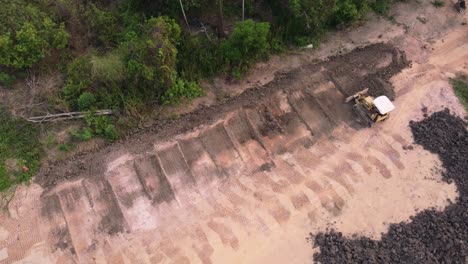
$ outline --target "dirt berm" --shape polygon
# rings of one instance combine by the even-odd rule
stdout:
[[[433,209],[422,211],[412,218],[410,222],[391,225],[388,232],[382,236],[381,240],[377,241],[364,237],[350,238],[344,237],[341,233],[333,231],[319,234],[312,238],[315,246],[320,248],[320,252],[314,255],[315,261],[323,263],[467,263],[468,259],[468,141],[467,122],[451,114],[447,109],[433,114],[420,122],[411,122],[410,126],[416,143],[439,156],[444,168],[443,179],[448,182],[454,181],[460,194],[458,200],[441,211]]]

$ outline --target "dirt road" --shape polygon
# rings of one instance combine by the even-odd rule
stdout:
[[[276,58],[252,71],[251,76],[244,83],[222,86],[228,94],[237,95],[219,104],[202,108],[179,119],[161,123],[122,142],[96,152],[44,169],[34,185],[19,187],[6,215],[0,215],[0,263],[253,263],[311,263],[313,251],[305,239],[310,231],[322,231],[331,226],[345,234],[357,233],[377,238],[392,223],[406,220],[418,210],[430,207],[443,207],[457,196],[455,185],[441,182],[440,163],[436,156],[414,145],[408,125],[409,121],[422,118],[421,108],[426,107],[430,113],[446,106],[459,115],[466,115],[450,88],[447,79],[460,71],[468,72],[468,36],[463,16],[456,16],[449,7],[436,9],[429,4],[410,3],[397,5],[392,11],[395,23],[374,17],[359,28],[331,36],[321,49]],[[359,129],[348,105],[342,103],[345,97],[365,85],[377,90],[381,81],[389,81],[394,85],[396,110],[388,121],[371,129]],[[363,48],[318,62],[340,51],[356,48]],[[255,89],[244,90],[253,84],[265,84]],[[379,42],[388,43],[367,46]]]

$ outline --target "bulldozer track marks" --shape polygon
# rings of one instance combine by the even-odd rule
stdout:
[[[351,142],[355,141],[351,107],[343,102],[347,95],[340,84],[342,80],[327,72],[335,66],[331,65],[295,83],[296,88],[278,90],[270,92],[256,104],[245,105],[228,112],[213,123],[200,126],[188,132],[175,135],[168,140],[148,142],[149,149],[142,153],[128,153],[112,161],[101,176],[97,175],[58,185],[41,198],[42,214],[51,227],[46,236],[54,250],[72,257],[76,262],[90,263],[99,258],[108,263],[191,263],[214,264],[213,257],[216,248],[222,247],[234,251],[241,251],[241,242],[253,232],[268,236],[276,229],[284,229],[293,222],[294,216],[302,215],[312,222],[321,217],[320,210],[331,216],[339,215],[346,206],[347,200],[356,194],[356,186],[363,183],[363,174],[380,175],[387,179],[405,168],[401,146],[408,144],[401,135],[382,132],[358,149],[352,149]],[[333,134],[337,129],[351,132],[344,138],[334,138]],[[135,247],[120,246],[119,240],[130,238]],[[96,240],[97,234],[104,235],[105,240]],[[389,141],[396,142],[397,147],[392,147]]]
[[[186,220],[180,210],[186,209],[199,218],[196,229],[173,229],[172,236],[180,237],[191,244],[187,253],[169,243],[157,247],[159,251],[149,251],[147,260],[143,260],[136,252],[124,251],[125,257],[145,263],[212,263],[213,247],[220,244],[234,251],[239,250],[242,238],[253,232],[260,232],[267,236],[275,226],[286,226],[294,214],[304,211],[311,222],[317,217],[313,212],[319,205],[334,216],[340,215],[346,204],[346,200],[355,193],[354,185],[362,180],[360,173],[370,174],[376,172],[386,178],[392,178],[392,171],[404,169],[399,148],[392,147],[386,140],[391,138],[398,144],[403,141],[394,135],[383,134],[379,139],[379,147],[374,147],[371,141],[363,146],[362,152],[372,153],[364,156],[352,149],[347,150],[347,141],[334,141],[315,139],[310,127],[304,129],[306,121],[300,118],[295,119],[290,116],[299,113],[291,107],[285,119],[283,114],[272,114],[284,132],[269,136],[287,138],[297,144],[298,139],[305,138],[313,141],[312,145],[299,145],[286,152],[278,152],[278,147],[270,144],[267,136],[262,136],[256,123],[250,120],[253,109],[245,109],[236,113],[224,122],[216,124],[199,133],[193,138],[182,137],[176,142],[155,147],[155,151],[146,155],[136,156],[107,172],[107,177],[92,181],[88,179],[57,189],[57,194],[53,194],[46,199],[50,205],[43,208],[51,222],[55,223],[56,229],[50,231],[57,242],[65,243],[56,247],[72,248],[79,261],[84,262],[92,255],[93,232],[115,233],[150,229],[169,222],[181,227]],[[94,222],[88,224],[73,216],[94,214],[104,221],[111,221],[107,204],[113,204],[113,213],[117,218],[109,230],[99,228],[110,225]],[[118,256],[108,253],[107,259],[117,263]],[[288,131],[296,135],[290,138],[281,135]],[[173,206],[174,198],[177,202],[179,208]]]

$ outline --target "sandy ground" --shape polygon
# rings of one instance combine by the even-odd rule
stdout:
[[[413,65],[390,79],[397,95],[396,109],[389,120],[370,129],[354,130],[344,118],[333,115],[327,117],[313,105],[300,103],[328,91],[339,100],[344,96],[337,93],[334,84],[323,79],[320,71],[303,78],[312,82],[306,88],[287,95],[280,91],[273,95],[268,110],[282,129],[279,133],[267,119],[258,117],[258,107],[232,111],[222,118],[186,133],[174,135],[170,140],[144,142],[152,151],[141,153],[130,148],[117,150],[108,154],[108,162],[102,163],[102,173],[78,177],[59,183],[53,188],[44,189],[37,184],[19,187],[8,211],[0,216],[0,263],[299,263],[311,263],[314,250],[306,240],[308,233],[334,228],[349,236],[356,233],[378,238],[389,224],[407,220],[418,211],[430,207],[442,208],[457,196],[455,186],[440,181],[440,162],[435,156],[412,143],[408,122],[423,118],[422,107],[431,112],[447,107],[460,116],[467,115],[449,87],[448,79],[458,72],[468,72],[468,30],[461,23],[467,19],[455,13],[449,5],[437,10],[429,2],[421,3],[398,4],[392,11],[395,23],[372,16],[360,27],[333,35],[318,49],[280,56],[256,67],[243,83],[227,85],[218,80],[213,83],[233,96],[253,85],[261,85],[272,80],[275,72],[292,70],[341,51],[377,42],[387,42],[404,51]],[[269,129],[266,134],[262,132],[262,124]]]

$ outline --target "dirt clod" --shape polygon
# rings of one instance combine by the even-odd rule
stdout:
[[[447,109],[436,113],[419,122],[411,122],[410,126],[416,143],[422,145],[426,150],[439,155],[445,169],[443,179],[448,182],[454,181],[459,191],[460,197],[456,202],[451,204],[442,211],[434,209],[425,210],[412,217],[410,222],[394,224],[390,226],[388,233],[382,235],[382,239],[378,241],[363,237],[358,237],[351,239],[344,236],[340,232],[332,231],[315,235],[310,234],[310,240],[314,242],[314,246],[320,248],[320,252],[314,255],[315,262],[325,263],[466,263],[468,254],[468,161],[468,137],[467,122],[460,118],[453,115]]]

